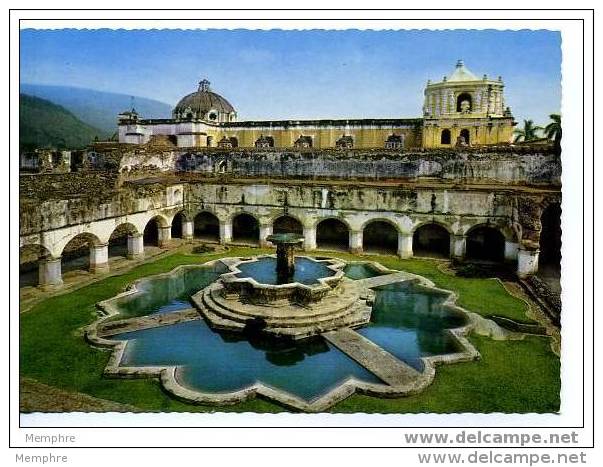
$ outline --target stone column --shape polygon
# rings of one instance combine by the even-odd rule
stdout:
[[[451,256],[452,258],[461,260],[465,258],[466,252],[466,235],[455,235],[451,237]]]
[[[315,250],[317,246],[316,243],[316,227],[308,227],[304,226],[303,229],[304,240],[303,247],[304,251],[310,251]]]
[[[523,278],[534,274],[538,271],[538,267],[539,249],[529,250],[519,247],[517,259],[518,261],[517,268],[517,273],[518,277]]]
[[[184,220],[182,224],[182,239],[185,240],[189,240],[193,239],[194,233],[194,222],[192,221]]]
[[[349,233],[349,249],[351,253],[356,254],[361,254],[363,250],[363,231],[351,230]]]
[[[57,258],[40,258],[38,265],[39,269],[38,274],[38,283],[40,288],[44,289],[48,289],[61,286],[63,284],[61,266],[61,256]]]
[[[404,259],[413,257],[413,234],[409,233],[398,233],[398,255]]]
[[[259,229],[259,246],[263,248],[268,248],[273,246],[272,243],[268,242],[266,238],[270,235],[272,235],[273,229],[273,228],[272,224],[260,224]]]
[[[505,246],[504,255],[505,261],[510,262],[517,260],[518,254],[518,243],[513,242],[505,241]]]
[[[158,227],[158,246],[162,248],[165,248],[169,246],[171,239],[171,228],[170,226],[164,227],[159,226],[161,227]]]
[[[140,258],[144,256],[144,239],[143,234],[138,233],[133,235],[129,235],[127,239],[127,255],[128,259],[136,259]]]
[[[229,219],[228,221],[220,221],[219,227],[220,231],[220,243],[224,244],[232,242],[232,223]]]
[[[96,245],[90,245],[90,253],[89,264],[90,272],[95,273],[100,273],[109,271],[108,256],[108,244],[100,244]]]

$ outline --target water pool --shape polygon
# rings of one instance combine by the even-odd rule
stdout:
[[[320,337],[311,340],[278,342],[213,330],[203,319],[121,334],[111,338],[127,343],[119,366],[137,367],[176,366],[176,378],[181,385],[200,392],[217,393],[237,391],[259,382],[297,396],[309,402],[319,397],[351,377],[370,383],[383,383],[380,379],[341,351]],[[465,325],[466,319],[463,313],[450,311],[442,305],[448,294],[430,290],[407,281],[377,288],[370,324],[356,331],[421,372],[423,368],[421,357],[460,351],[457,340],[446,330]],[[150,277],[139,282],[137,286],[138,292],[115,300],[114,305],[120,313],[118,318],[164,313],[190,307],[190,296],[211,283],[228,270],[221,262],[215,266],[197,266],[177,269],[173,274]],[[335,274],[326,264],[298,257],[296,270],[306,282],[319,276]],[[271,280],[263,275],[267,270],[274,271],[275,258],[266,257],[257,262],[242,263],[238,268],[260,280]],[[367,269],[358,264],[351,274],[377,272],[374,268]]]
[[[173,274],[166,276],[157,276],[140,280],[136,285],[137,293],[117,299],[115,303],[120,313],[114,319],[120,319],[159,313],[166,313],[192,307],[188,299],[195,293],[215,281],[221,273],[226,272],[226,268],[223,269],[205,266],[195,266],[182,268]]]
[[[344,270],[345,276],[351,279],[356,280],[370,278],[386,274],[386,273],[378,271],[377,269],[369,264],[365,263],[352,263],[345,266]]]
[[[241,272],[236,276],[242,278],[252,278],[259,283],[274,285],[279,284],[276,269],[276,258],[272,257],[262,257],[255,261],[242,263],[236,266]],[[295,271],[291,282],[298,282],[307,285],[315,284],[321,278],[333,276],[336,272],[329,268],[327,263],[319,262],[303,257],[295,257]]]
[[[288,392],[308,401],[320,396],[352,376],[364,381],[378,383],[382,381],[321,338],[315,340],[281,345],[265,342],[250,342],[241,335],[227,334],[214,331],[202,320],[118,335],[115,339],[128,340],[121,366],[178,366],[176,377],[181,385],[204,392],[217,393],[234,391],[250,386],[257,381]]]
[[[424,368],[420,357],[442,354],[458,352],[460,348],[456,340],[447,330],[465,325],[468,320],[464,314],[452,311],[442,306],[448,294],[423,289],[412,282],[403,282],[377,288],[370,325],[356,331],[419,371]]]

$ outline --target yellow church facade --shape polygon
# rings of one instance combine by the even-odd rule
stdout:
[[[505,107],[502,78],[491,80],[486,77],[478,78],[465,67],[460,59],[453,73],[438,83],[427,82],[422,118],[390,119],[351,119],[248,121],[238,121],[235,109],[225,98],[212,91],[207,80],[200,81],[198,90],[182,98],[173,110],[171,119],[141,119],[134,110],[119,114],[119,143],[142,144],[151,142],[157,136],[170,138],[179,148],[262,148],[331,149],[370,149],[383,148],[396,150],[445,147],[489,145],[511,142],[515,123],[509,108]]]

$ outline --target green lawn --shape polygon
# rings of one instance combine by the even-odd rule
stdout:
[[[498,280],[493,278],[464,278],[445,274],[438,269],[438,261],[416,258],[403,260],[393,256],[386,256],[364,255],[362,259],[376,261],[391,269],[403,270],[423,276],[434,282],[437,287],[456,292],[458,296],[457,304],[469,310],[487,317],[494,315],[505,317],[520,322],[533,323],[531,319],[526,316],[527,306],[525,302],[509,294]],[[358,256],[338,252],[331,255],[347,260],[359,260]]]
[[[139,407],[149,411],[238,411],[274,412],[283,410],[280,406],[259,399],[227,407],[211,407],[186,404],[169,397],[155,380],[114,380],[103,378],[102,373],[110,353],[93,348],[83,340],[81,328],[97,319],[95,303],[119,293],[128,284],[139,278],[168,271],[181,264],[199,264],[225,255],[193,255],[177,253],[135,268],[121,275],[110,277],[72,292],[45,300],[20,316],[20,353],[21,375],[34,378],[49,385]],[[559,359],[550,351],[548,338],[530,337],[522,341],[494,341],[484,337],[472,336],[472,340],[482,355],[482,361],[440,366],[434,384],[421,394],[401,399],[383,399],[355,395],[333,407],[334,412],[553,412],[559,409]],[[486,315],[495,314],[525,321],[525,304],[507,293],[498,282],[490,279],[464,279],[447,276],[438,270],[436,262],[425,260],[402,260],[387,256],[369,257],[389,267],[424,275],[443,288],[459,293],[459,304],[468,309]],[[255,254],[263,250],[247,248],[232,248],[227,255],[240,256]],[[359,260],[358,256],[337,253],[340,258]]]

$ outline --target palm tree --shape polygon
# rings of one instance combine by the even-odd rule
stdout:
[[[552,121],[543,129],[548,139],[553,140],[555,145],[555,148],[560,149],[560,143],[562,135],[561,120],[561,114],[552,114],[549,116]]]
[[[524,120],[523,129],[515,129],[514,131],[515,137],[514,142],[525,141],[523,142],[534,140],[540,138],[536,133],[544,128],[534,125],[533,120]]]

